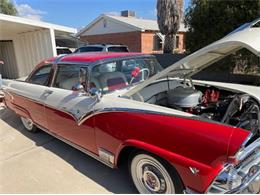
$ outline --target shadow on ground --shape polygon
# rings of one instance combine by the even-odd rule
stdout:
[[[65,143],[53,137],[42,131],[34,134],[26,131],[22,125],[20,120],[18,116],[14,113],[8,109],[4,110],[0,110],[0,119],[12,127],[23,135],[27,137],[35,142],[36,146],[40,146],[50,151],[61,158],[67,162],[72,166],[78,171],[105,188],[109,191],[113,193],[137,193],[131,181],[125,166],[120,169],[112,169],[104,165],[96,160],[81,152],[77,150]],[[47,141],[45,140],[47,136]]]

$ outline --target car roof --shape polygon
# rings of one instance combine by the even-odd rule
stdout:
[[[70,54],[62,56],[59,56],[51,58],[44,60],[45,64],[50,63],[89,63],[93,62],[106,60],[116,58],[120,58],[139,57],[143,56],[146,57],[153,57],[152,55],[148,54],[139,53],[129,52],[87,52],[83,53],[78,53]]]
[[[93,47],[128,47],[126,45],[120,44],[91,44],[84,46],[80,47],[80,48]]]

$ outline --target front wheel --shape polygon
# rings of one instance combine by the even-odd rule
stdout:
[[[178,175],[176,171],[168,166],[167,163],[156,157],[147,153],[136,153],[130,158],[129,165],[129,170],[134,184],[139,192],[143,194],[152,194],[156,193],[161,194],[166,194],[183,193],[182,184]]]
[[[34,124],[32,120],[28,118],[20,117],[24,127],[25,127],[27,131],[34,133],[38,130],[36,126]]]

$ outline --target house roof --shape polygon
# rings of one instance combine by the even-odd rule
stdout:
[[[7,15],[3,14],[0,14],[0,26],[1,30],[6,29],[8,29],[12,31],[14,30],[19,31],[17,30],[22,31],[33,30],[36,28],[48,28],[63,32],[71,33],[75,33],[78,31],[74,28],[72,28],[64,26],[54,24],[40,21],[36,20],[29,19],[20,17]]]
[[[147,31],[145,30],[152,31],[159,31],[157,20],[151,20],[133,17],[127,17],[111,15],[106,14],[102,14],[89,24],[77,33],[76,36],[79,36],[91,28],[98,22],[102,19],[109,19],[115,22],[120,23],[138,31]],[[184,25],[185,24],[181,23],[180,26],[179,32],[186,32],[187,30]]]

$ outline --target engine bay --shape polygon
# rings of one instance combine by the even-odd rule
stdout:
[[[189,113],[200,117],[206,119],[215,121],[229,125],[247,130],[251,132],[258,137],[260,136],[260,107],[259,102],[248,94],[238,93],[218,88],[213,86],[203,85],[193,85],[192,81],[188,84],[184,81],[185,82],[180,82],[170,85],[168,82],[168,86],[163,89],[162,85],[157,87],[158,90],[160,87],[160,92],[149,96],[147,94],[148,91],[153,91],[151,87],[137,94],[146,94],[147,98],[143,98],[145,102]]]
[[[196,87],[196,89],[191,87],[183,88],[185,87],[178,87],[172,91],[169,91],[167,97],[169,102],[171,102],[170,106],[173,108],[196,115],[212,120],[227,124],[254,132],[259,133],[260,121],[260,108],[257,102],[253,98],[246,94],[237,94],[218,89],[214,87]]]

